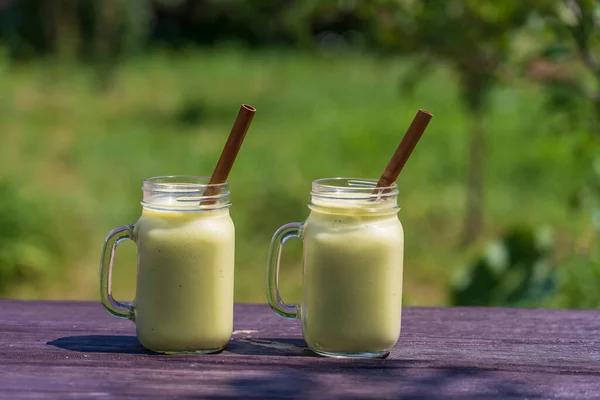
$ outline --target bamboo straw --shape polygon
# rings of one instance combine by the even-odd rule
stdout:
[[[397,179],[399,174],[403,168],[433,116],[431,113],[420,109],[417,113],[393,155],[382,174],[373,192],[374,195],[382,191],[380,188],[386,188],[392,185]]]
[[[226,142],[214,171],[209,181],[209,185],[221,184],[226,182],[233,165],[241,147],[243,141],[256,111],[254,107],[243,103]],[[212,196],[217,194],[217,188],[214,186],[210,186],[204,193],[204,196]],[[201,201],[201,204],[214,204],[214,200]]]

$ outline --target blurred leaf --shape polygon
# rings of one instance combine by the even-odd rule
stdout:
[[[565,44],[560,42],[552,42],[547,48],[542,51],[541,56],[545,59],[553,61],[559,60],[564,58],[573,56],[573,52],[571,48]]]
[[[600,259],[583,256],[578,256],[564,263],[560,271],[560,285],[559,292],[556,299],[552,304],[556,307],[565,308],[600,308],[600,290],[597,289],[600,282]]]
[[[54,275],[64,260],[60,244],[60,238],[56,236],[52,229],[53,224],[40,205],[22,196],[11,182],[4,180],[0,182],[0,294],[17,285],[25,283],[34,283]]]
[[[555,273],[550,264],[550,253],[552,249],[552,241],[546,229],[538,229],[537,232],[527,226],[513,226],[504,233],[499,241],[490,243],[486,249],[463,273],[462,279],[456,282],[451,289],[450,300],[452,305],[491,306],[523,306],[537,304],[553,295],[557,288]]]

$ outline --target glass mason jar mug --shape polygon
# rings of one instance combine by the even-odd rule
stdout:
[[[387,356],[399,337],[401,325],[401,311],[403,260],[403,228],[397,216],[398,209],[397,200],[398,191],[396,185],[379,189],[377,196],[373,194],[377,181],[366,179],[328,178],[314,181],[312,187],[309,218],[304,222],[284,225],[275,233],[270,246],[267,270],[268,274],[268,301],[275,313],[285,318],[301,320],[304,339],[310,348],[318,354],[334,357],[374,358]],[[303,242],[303,272],[302,299],[300,305],[287,305],[280,298],[278,286],[279,263],[283,244],[291,237],[301,238]]]
[[[163,353],[210,353],[222,350],[230,339],[233,327],[234,243],[234,226],[229,213],[229,183],[209,185],[209,177],[177,176],[149,178],[143,182],[142,215],[136,223],[119,227],[111,231],[106,238],[101,263],[101,279],[100,284],[102,305],[114,316],[130,319],[135,322],[137,335],[142,345],[151,351]],[[136,242],[138,255],[136,297],[132,303],[123,303],[112,298],[111,279],[115,252],[119,243],[127,239]]]

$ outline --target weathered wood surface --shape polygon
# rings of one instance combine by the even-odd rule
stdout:
[[[265,305],[235,305],[235,336],[223,354],[168,356],[151,354],[143,350],[135,338],[135,329],[131,322],[110,317],[98,303],[66,302],[29,302],[0,300],[0,398],[13,399],[158,398],[171,399],[282,398],[405,399],[444,399],[517,398],[540,399],[567,398],[587,399],[600,398],[600,311],[536,310],[492,308],[404,308],[401,340],[388,359],[368,361],[336,360],[315,356],[303,346],[299,323],[278,319]]]

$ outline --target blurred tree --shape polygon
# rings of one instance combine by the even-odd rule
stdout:
[[[58,59],[59,63],[67,63],[79,60],[91,61],[98,72],[101,83],[106,83],[116,63],[125,55],[130,55],[145,44],[151,29],[151,10],[152,0],[104,0],[100,1],[84,0],[6,0],[0,7],[0,35],[8,46],[12,57],[18,60],[24,60],[38,56],[51,56]],[[161,0],[170,4],[175,0]]]
[[[147,44],[165,45],[171,49],[181,49],[191,44],[208,45],[217,45],[225,41],[237,42],[250,47],[280,46],[297,47],[312,47],[313,39],[328,33],[347,39],[354,45],[361,44],[370,29],[370,22],[359,13],[360,9],[352,2],[333,2],[318,0],[258,0],[251,2],[243,0],[26,0],[0,0],[0,36],[10,47],[12,56],[21,59],[46,54],[56,54],[60,51],[69,54],[109,63],[118,55],[126,55]]]
[[[101,89],[107,87],[115,68],[123,57],[132,55],[145,44],[150,31],[151,7],[150,0],[103,0],[92,3],[93,24],[94,28],[91,35],[93,54],[89,55],[97,72]]]
[[[579,190],[571,196],[571,206],[591,213],[589,225],[584,229],[574,251],[575,256],[565,264],[562,273],[562,285],[559,306],[600,307],[600,299],[597,289],[592,289],[590,285],[597,285],[600,280],[600,245],[598,238],[600,229],[600,0],[566,0],[557,2],[551,7],[540,9],[536,14],[532,24],[537,37],[547,39],[540,40],[539,53],[536,59],[537,64],[545,66],[541,81],[547,88],[549,95],[548,109],[553,113],[566,116],[567,125],[556,127],[571,134],[582,132],[580,144],[575,150],[575,157],[582,160],[590,166]]]
[[[537,14],[541,19],[540,23],[536,24],[538,37],[542,36],[543,30],[550,29],[551,36],[541,50],[538,59],[546,61],[550,65],[555,65],[577,59],[585,69],[582,74],[549,74],[545,81],[552,90],[552,101],[565,111],[572,111],[565,102],[565,96],[578,97],[589,101],[595,110],[595,120],[590,128],[600,137],[600,0],[569,0],[556,2],[554,7],[540,8]]]
[[[386,49],[413,53],[421,56],[421,62],[416,64],[414,72],[406,76],[405,82],[412,86],[428,67],[436,61],[446,64],[456,73],[470,121],[469,149],[467,171],[467,201],[462,240],[463,245],[472,244],[483,230],[484,215],[485,157],[486,151],[484,125],[484,117],[488,107],[489,94],[494,85],[501,77],[511,54],[512,38],[518,30],[524,27],[532,10],[547,6],[550,1],[526,1],[500,0],[489,2],[474,0],[371,0],[362,4],[363,10],[375,22],[373,26],[378,42]]]
[[[310,48],[321,45],[323,47],[362,47],[368,42],[373,45],[378,45],[372,39],[371,34],[373,21],[372,16],[367,11],[366,6],[367,2],[361,2],[344,0],[335,2],[318,0],[304,0],[291,2],[284,14],[284,25],[293,35],[296,43],[301,47]]]
[[[234,41],[249,46],[255,47],[269,45],[273,46],[292,45],[291,36],[286,26],[285,16],[288,9],[294,4],[296,0],[261,0],[250,2],[243,0],[155,0],[153,5],[154,9],[153,39],[159,43],[166,43],[170,47],[178,48],[193,44],[212,45],[227,41]]]
[[[581,68],[573,67],[567,69],[568,73],[556,74],[549,74],[542,80],[549,92],[549,109],[554,112],[565,114],[572,123],[568,126],[573,130],[581,129],[586,133],[592,133],[589,137],[582,138],[582,144],[577,150],[577,157],[585,157],[591,166],[600,164],[598,153],[600,144],[600,0],[569,0],[556,3],[556,7],[540,10],[541,23],[537,24],[537,34],[541,36],[544,30],[549,30],[551,34],[549,40],[543,41],[538,59],[552,66],[569,65],[576,61]],[[591,173],[587,185],[586,194],[600,199],[600,177],[595,168],[590,168]],[[595,118],[591,120],[581,116],[581,109],[591,105]],[[576,126],[580,121],[585,121],[583,126]]]
[[[39,5],[39,11],[43,26],[43,33],[47,40],[49,48],[62,61],[71,61],[76,58],[81,38],[81,27],[79,21],[79,10],[80,4],[72,0],[42,0]]]
[[[530,306],[539,305],[541,301],[548,299],[555,291],[557,286],[555,272],[550,263],[550,258],[552,247],[551,239],[545,229],[540,229],[537,233],[529,227],[521,226],[516,226],[509,229],[500,239],[489,244],[484,251],[464,272],[462,277],[451,287],[450,296],[450,304],[464,306]]]

